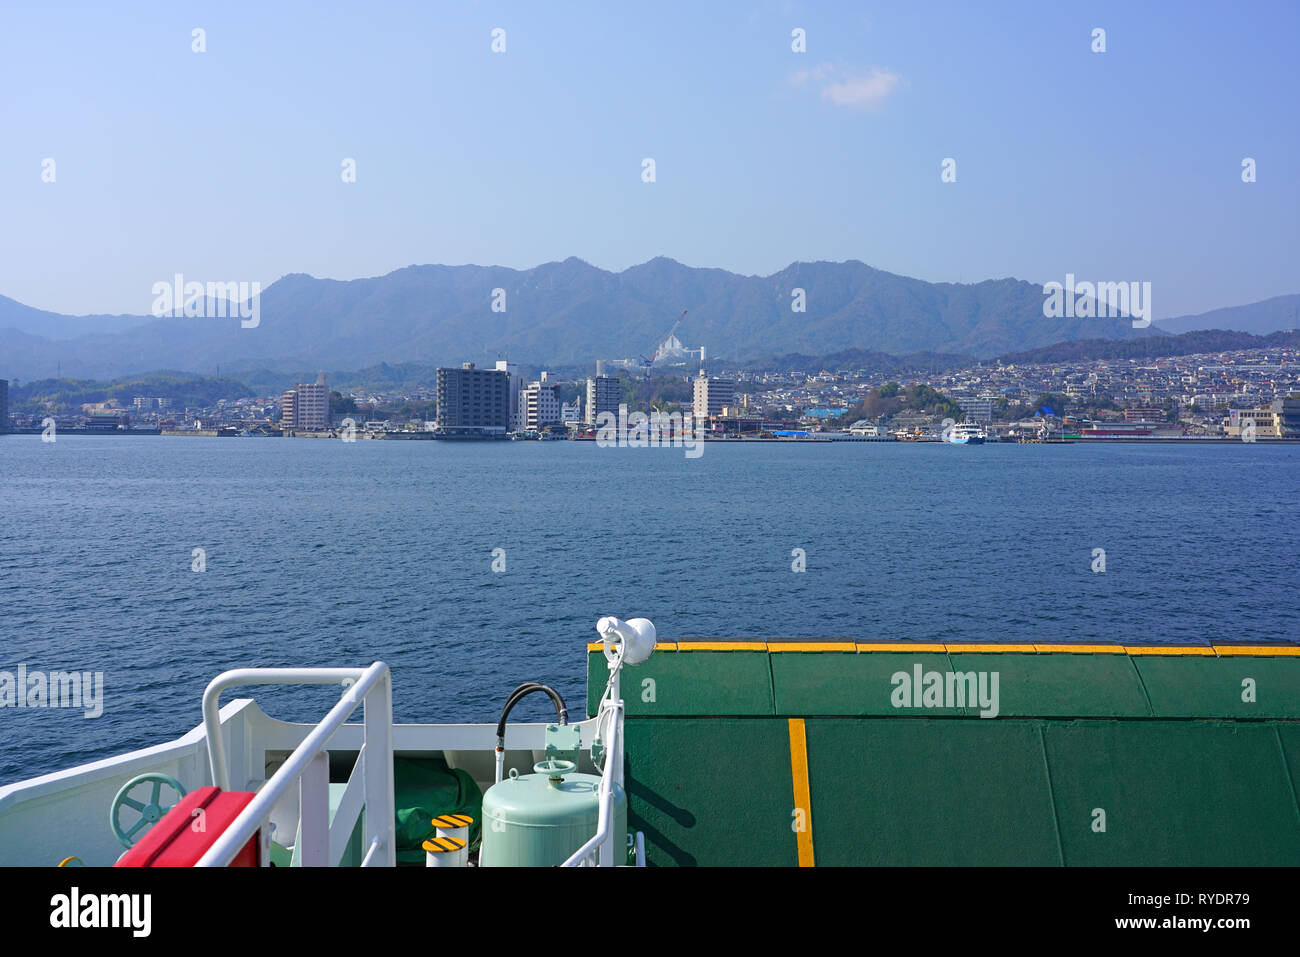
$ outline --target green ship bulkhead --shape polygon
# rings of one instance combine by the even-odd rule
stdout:
[[[692,641],[660,642],[649,661],[623,670],[629,829],[644,831],[649,863],[666,865],[1297,865],[1300,853],[1300,646],[963,645],[837,641]],[[600,643],[589,646],[588,713],[593,715],[608,673]]]

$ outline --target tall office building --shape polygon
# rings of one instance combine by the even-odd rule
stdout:
[[[510,390],[510,376],[506,370],[477,369],[474,363],[466,362],[459,369],[439,368],[436,373],[437,417],[438,428],[447,433],[484,434],[505,434],[510,428],[511,415],[509,402]]]
[[[329,396],[324,373],[321,371],[316,382],[310,384],[300,383],[292,390],[285,392],[281,398],[281,428],[321,431],[329,428]]]
[[[323,430],[329,427],[329,395],[324,373],[320,372],[316,382],[312,384],[299,384],[297,388],[298,395],[296,412],[299,428],[311,430]]]
[[[542,371],[540,380],[531,383],[520,392],[519,405],[521,425],[524,429],[536,431],[561,421],[561,405],[557,387],[548,383],[548,374]]]
[[[599,375],[587,378],[585,423],[594,426],[597,422],[597,416],[602,412],[609,412],[617,416],[621,393],[620,383],[617,377]]]
[[[711,377],[702,372],[694,381],[694,417],[698,421],[720,416],[724,407],[735,406],[735,382],[731,380]]]

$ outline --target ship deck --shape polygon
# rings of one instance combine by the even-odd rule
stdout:
[[[682,640],[657,643],[653,657],[622,672],[628,831],[641,834],[650,865],[1295,865],[1300,855],[1300,644],[961,644],[846,640]],[[175,741],[0,788],[0,863],[50,866],[73,854],[88,864],[110,864],[123,852],[105,824],[106,811],[122,783],[143,772],[165,772],[191,790],[212,783],[204,728],[198,727]],[[397,809],[470,813],[494,780],[495,725],[392,725]],[[239,698],[221,707],[219,719],[233,789],[258,791],[315,728],[265,715],[251,698]],[[363,744],[363,725],[347,722],[328,742],[331,815],[337,811]],[[578,722],[585,773],[595,770],[588,757],[608,668],[599,643],[589,646],[587,718]],[[525,772],[546,756],[545,723],[509,724],[505,765]],[[298,793],[290,791],[271,813],[277,842],[289,846],[299,826]],[[399,826],[397,864],[420,863]],[[357,863],[363,849],[351,840],[337,863]]]

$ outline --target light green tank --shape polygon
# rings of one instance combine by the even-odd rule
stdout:
[[[572,761],[552,760],[535,765],[535,773],[520,776],[512,769],[510,776],[493,785],[483,797],[483,827],[479,866],[558,866],[594,836],[597,829],[599,776],[575,772],[576,765]],[[614,785],[614,826],[612,838],[615,864],[626,864],[627,802],[623,790]]]

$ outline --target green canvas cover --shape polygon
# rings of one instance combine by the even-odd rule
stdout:
[[[414,758],[394,757],[396,822],[397,864],[425,864],[423,842],[436,834],[431,819],[445,814],[462,813],[471,816],[474,822],[470,829],[469,846],[471,850],[477,847],[481,831],[482,791],[466,771],[449,768],[442,758]]]

